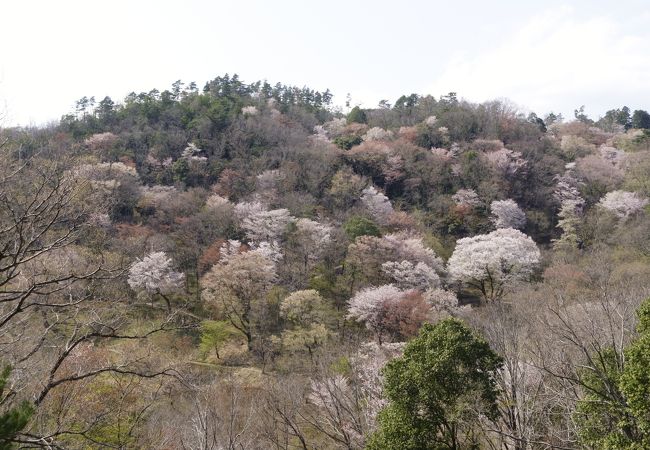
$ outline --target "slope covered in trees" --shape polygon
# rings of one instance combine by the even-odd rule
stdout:
[[[650,123],[647,112],[613,109],[596,122],[577,109],[574,120],[522,114],[506,102],[468,103],[451,94],[437,98],[412,94],[372,109],[337,110],[330,93],[263,82],[249,84],[227,75],[208,82],[202,90],[176,81],[169,90],[127,95],[122,103],[84,98],[56,125],[41,129],[0,128],[2,171],[0,179],[0,346],[0,445],[50,448],[327,449],[566,448],[642,448],[649,443],[645,317],[650,289]]]

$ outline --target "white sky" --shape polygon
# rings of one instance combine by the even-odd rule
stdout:
[[[342,104],[348,91],[354,103],[373,108],[383,98],[393,103],[400,95],[414,92],[438,96],[453,91],[474,102],[506,97],[524,109],[543,115],[552,110],[571,118],[573,110],[583,104],[594,119],[610,108],[624,106],[650,110],[650,2],[646,0],[577,1],[415,0],[187,0],[183,1],[111,0],[0,0],[0,107],[6,110],[5,125],[39,125],[71,111],[76,99],[94,95],[98,101],[107,95],[120,102],[131,91],[165,90],[177,79],[197,82],[199,88],[218,75],[238,73],[245,83],[260,79],[334,91],[336,103]]]

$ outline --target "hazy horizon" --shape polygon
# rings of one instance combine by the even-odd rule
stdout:
[[[650,59],[650,10],[642,0],[623,1],[613,10],[610,2],[548,1],[543,6],[507,1],[491,4],[476,1],[442,2],[345,2],[338,0],[306,4],[296,1],[266,2],[255,0],[234,3],[191,1],[181,8],[174,2],[84,2],[74,0],[55,3],[40,1],[11,2],[4,6],[6,22],[0,32],[4,45],[0,62],[0,103],[6,111],[5,125],[41,125],[70,112],[78,98],[94,96],[98,101],[107,95],[120,102],[131,91],[165,90],[177,79],[200,86],[217,76],[236,73],[246,82],[266,80],[334,92],[334,104],[342,105],[350,92],[353,104],[374,108],[382,98],[392,103],[402,94],[416,93],[438,97],[452,91],[470,102],[507,98],[525,111],[533,111],[540,115],[553,111],[571,119],[574,109],[584,104],[586,113],[595,119],[609,109],[628,105],[632,110],[650,108]]]

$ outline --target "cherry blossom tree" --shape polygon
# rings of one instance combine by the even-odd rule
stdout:
[[[524,227],[526,223],[526,217],[524,211],[519,207],[515,201],[511,199],[505,200],[496,200],[492,202],[490,207],[492,215],[491,219],[497,229],[504,228],[511,228],[520,229]]]
[[[561,204],[566,201],[574,202],[576,205],[584,206],[585,201],[581,195],[579,189],[580,184],[573,174],[573,167],[570,166],[567,170],[564,175],[556,177],[557,183],[556,188],[553,195],[557,202]],[[570,163],[574,166],[576,164]]]
[[[217,194],[213,194],[206,199],[206,203],[205,205],[206,209],[211,210],[218,210],[224,208],[233,206],[231,202],[228,199]]]
[[[436,288],[434,289],[430,289],[424,292],[424,297],[431,307],[433,312],[437,314],[441,318],[445,316],[454,315],[461,311],[467,307],[460,307],[458,299],[454,292],[440,288]]]
[[[138,260],[131,265],[127,282],[131,288],[137,291],[145,291],[151,295],[158,294],[163,298],[167,305],[168,310],[171,311],[171,304],[168,295],[180,290],[184,282],[185,275],[172,269],[172,259],[168,257],[165,252],[152,252],[143,258]]]
[[[420,278],[425,271],[429,280],[435,284],[435,279],[431,273],[431,270],[440,275],[445,273],[443,261],[437,256],[433,250],[427,247],[418,235],[406,232],[391,233],[381,238],[372,236],[360,236],[348,247],[348,260],[350,268],[363,275],[363,279],[370,284],[382,284],[388,281],[394,274],[398,274],[397,267],[409,263],[415,268],[420,262]],[[397,265],[391,264],[384,270],[382,265],[388,262],[398,263]],[[394,279],[397,283],[407,282],[404,277],[399,280]]]
[[[372,217],[381,225],[388,225],[390,218],[394,211],[390,201],[384,194],[380,192],[373,186],[370,186],[362,191],[361,200],[364,205],[368,210]]]
[[[379,127],[374,127],[370,129],[366,132],[366,134],[361,138],[365,141],[382,141],[391,140],[393,136],[392,132]]]
[[[496,171],[504,177],[510,177],[521,174],[526,172],[528,168],[527,161],[523,158],[521,153],[510,150],[504,147],[496,151],[486,153],[485,156],[488,162],[493,168]]]
[[[420,293],[416,291],[404,291],[390,284],[378,287],[369,287],[358,292],[348,301],[348,318],[365,323],[366,327],[376,335],[378,342],[382,344],[383,336],[387,334],[396,339],[405,338],[416,333],[422,323],[427,319],[430,308],[426,303]]]
[[[599,201],[598,205],[603,208],[612,212],[618,217],[622,219],[626,219],[640,212],[648,203],[648,199],[643,198],[632,192],[618,190],[609,192]]]
[[[256,107],[254,106],[247,106],[242,108],[242,114],[245,116],[254,116],[258,115],[258,111]]]
[[[280,237],[286,231],[288,224],[294,220],[287,209],[266,210],[260,201],[238,203],[235,207],[235,215],[240,219],[242,228],[244,229],[247,239],[253,242],[260,242],[265,241],[270,242],[277,241]]]
[[[458,240],[454,252],[448,262],[448,270],[452,280],[464,283],[480,292],[484,301],[488,302],[500,300],[508,287],[517,280],[526,280],[530,278],[540,261],[540,252],[533,240],[521,232],[511,228],[503,228],[488,234],[465,238]]]
[[[433,268],[421,262],[414,263],[405,260],[400,262],[390,261],[382,264],[382,271],[393,280],[401,289],[417,289],[423,291],[430,288],[436,287],[440,285],[440,277]]]
[[[358,352],[352,360],[352,367],[363,388],[365,394],[366,414],[366,421],[370,430],[373,431],[376,425],[376,419],[377,415],[388,403],[382,394],[383,378],[381,371],[387,362],[394,358],[402,355],[405,344],[400,342],[392,343],[386,343],[379,345],[375,342],[368,342],[361,345]]]
[[[452,197],[452,199],[456,205],[460,206],[473,207],[480,205],[481,201],[477,193],[472,189],[459,189]]]
[[[444,267],[442,259],[430,248],[426,246],[420,236],[407,232],[399,232],[386,235],[382,238],[387,244],[392,254],[391,260],[396,261],[400,261],[407,260],[415,263],[420,262],[425,264],[439,273],[444,273]]]
[[[279,170],[266,170],[256,176],[256,191],[258,196],[267,204],[274,202],[277,199],[279,183],[284,179],[284,174]]]
[[[382,173],[384,177],[386,184],[389,185],[394,183],[404,178],[405,177],[404,164],[404,158],[400,155],[388,155],[382,169]]]
[[[264,211],[250,216],[242,221],[242,226],[246,232],[247,238],[253,242],[268,241],[275,241],[279,239],[282,234],[286,231],[288,224],[294,220],[287,209],[275,209],[277,210]]]
[[[296,230],[295,237],[305,250],[305,257],[311,261],[318,260],[331,241],[332,226],[304,218],[296,220]]]
[[[204,164],[207,162],[207,157],[198,155],[204,151],[199,148],[193,143],[189,143],[185,148],[181,154],[181,158],[186,160],[191,163]]]
[[[259,201],[253,201],[251,202],[240,202],[236,204],[234,209],[235,215],[240,221],[244,220],[248,218],[253,215],[260,213],[266,210],[263,204]]]
[[[173,186],[153,185],[155,186],[141,186],[140,191],[141,197],[139,202],[139,206],[145,208],[150,207],[155,208],[159,208],[164,205],[169,203],[172,198],[173,197],[178,194],[178,190]]]
[[[605,145],[601,145],[599,149],[601,156],[604,160],[608,161],[615,166],[621,166],[625,161],[626,156],[625,152],[616,148]]]

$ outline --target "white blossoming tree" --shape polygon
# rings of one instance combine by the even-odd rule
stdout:
[[[390,261],[382,264],[382,271],[388,276],[393,279],[398,286],[403,289],[417,289],[422,291],[440,286],[440,278],[433,268],[421,262],[414,263],[405,260],[400,262]]]
[[[188,144],[183,151],[180,158],[187,160],[188,162],[199,163],[206,163],[208,158],[198,155],[204,151],[199,148],[193,143],[188,143]]]
[[[365,141],[383,141],[392,139],[393,135],[391,131],[384,130],[383,128],[378,127],[374,127],[370,129],[366,132],[366,134],[361,138]]]
[[[485,156],[488,162],[498,174],[504,177],[511,177],[526,172],[528,166],[527,161],[523,158],[521,153],[510,150],[504,147],[496,151],[486,153]]]
[[[490,206],[492,215],[491,219],[497,229],[506,228],[511,228],[520,229],[524,227],[526,223],[526,216],[523,210],[519,207],[515,201],[511,199],[505,200],[497,200],[492,202]]]
[[[462,206],[472,208],[480,205],[481,201],[477,193],[472,189],[459,189],[452,197],[452,199],[457,206]]]
[[[254,116],[258,114],[258,111],[256,107],[254,106],[246,106],[242,108],[242,114],[245,116]]]
[[[598,205],[603,208],[612,212],[618,217],[622,219],[626,219],[640,212],[648,203],[648,199],[643,198],[632,192],[618,190],[609,192],[599,201]]]
[[[232,203],[228,199],[217,194],[213,194],[206,199],[206,203],[205,205],[206,209],[213,211],[214,210],[218,210],[222,208],[232,207]]]
[[[180,290],[184,281],[184,274],[177,272],[172,269],[172,260],[167,256],[165,252],[152,252],[140,260],[138,260],[132,264],[129,270],[128,283],[130,287],[136,291],[145,292],[151,295],[160,295],[167,304],[168,311],[171,311],[171,304],[168,295]]]
[[[291,249],[295,257],[300,260],[300,265],[299,269],[305,276],[321,258],[331,241],[332,227],[306,218],[302,218],[295,221],[296,228],[290,239],[291,245]]]
[[[265,241],[270,242],[278,241],[281,235],[286,231],[287,227],[294,219],[287,209],[279,209],[267,211],[260,202],[242,202],[235,205],[235,214],[239,219],[249,241],[256,243]]]
[[[355,270],[361,276],[359,282],[377,285],[387,283],[387,278],[405,288],[414,283],[426,284],[430,283],[437,284],[437,278],[433,275],[434,271],[439,277],[445,273],[443,260],[437,256],[434,251],[426,246],[420,236],[410,233],[401,232],[390,234],[382,237],[366,236],[359,237],[349,246],[347,259],[349,270]],[[406,275],[405,271],[412,269],[418,271],[419,275]],[[384,263],[392,263],[384,267]],[[413,279],[407,280],[408,276]]]
[[[348,301],[348,318],[364,323],[368,329],[374,332],[380,343],[385,330],[384,323],[389,304],[397,303],[405,292],[391,284],[378,287],[369,287],[358,292]]]
[[[497,230],[488,234],[465,238],[458,240],[454,251],[448,262],[448,269],[451,279],[465,284],[478,290],[481,294],[484,301],[488,302],[497,301],[502,298],[507,288],[515,281],[529,279],[540,261],[540,252],[533,240],[522,232],[511,228]]]
[[[422,323],[429,319],[430,306],[418,291],[406,291],[391,284],[377,287],[370,287],[357,292],[348,302],[348,318],[365,324],[375,335],[380,345],[385,335],[390,336],[395,339],[400,340],[416,334]]]
[[[394,211],[390,201],[384,194],[380,192],[373,186],[370,186],[362,191],[361,201],[368,210],[372,217],[381,225],[387,225]]]

